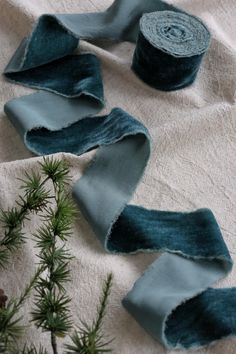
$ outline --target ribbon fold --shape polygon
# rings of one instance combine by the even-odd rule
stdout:
[[[184,349],[199,347],[236,333],[236,316],[232,314],[236,305],[236,289],[215,289],[209,288],[213,283],[226,276],[232,268],[232,261],[214,216],[210,210],[202,209],[188,213],[148,210],[138,206],[128,204],[143,174],[150,155],[150,139],[148,131],[143,124],[119,108],[114,108],[107,116],[95,116],[104,106],[103,86],[99,63],[93,54],[73,55],[80,38],[104,38],[134,41],[137,37],[139,20],[143,14],[155,11],[173,11],[182,17],[187,15],[172,6],[156,0],[136,1],[116,0],[108,10],[102,13],[63,15],[42,15],[29,38],[23,41],[4,72],[5,76],[11,81],[43,90],[34,94],[11,100],[5,106],[5,112],[24,140],[27,147],[36,154],[41,155],[64,151],[79,155],[98,147],[97,155],[80,180],[74,184],[73,193],[84,215],[107,251],[113,253],[162,252],[162,254],[146,271],[123,300],[123,304],[143,328],[167,348]],[[184,36],[179,27],[164,30],[170,36]],[[209,38],[208,34],[200,45],[201,49],[197,55],[202,55]],[[146,26],[145,22],[141,22],[141,27]],[[175,82],[170,83],[175,86],[180,84]]]

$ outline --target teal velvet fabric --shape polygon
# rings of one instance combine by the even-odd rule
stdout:
[[[147,129],[136,119],[120,108],[114,108],[108,115],[102,116],[97,115],[104,105],[103,86],[99,62],[93,54],[87,54],[78,56],[73,53],[81,38],[105,38],[135,41],[139,33],[138,45],[144,33],[139,32],[139,20],[143,14],[157,11],[177,13],[181,17],[187,14],[159,0],[116,0],[108,10],[103,13],[62,15],[43,15],[36,24],[31,35],[23,41],[5,70],[5,76],[11,81],[42,90],[34,94],[14,99],[5,104],[5,112],[18,131],[28,148],[36,154],[43,155],[61,151],[69,152],[79,155],[98,147],[96,156],[82,177],[74,185],[73,194],[85,217],[107,252],[118,254],[161,251],[162,255],[149,267],[123,300],[123,305],[145,330],[169,349],[192,348],[206,345],[213,341],[236,334],[236,316],[234,312],[236,304],[235,289],[213,289],[208,287],[229,273],[232,267],[232,261],[214,216],[210,210],[202,209],[187,213],[151,210],[128,204],[141,179],[150,155],[150,137]],[[191,70],[194,59],[195,72],[189,71],[184,85],[192,82],[209,39],[208,33],[199,44],[197,54],[194,48],[188,48],[191,58],[190,63],[185,63]],[[186,69],[181,63],[179,74],[158,83],[164,90],[172,84],[175,89],[183,86]],[[185,35],[181,28],[175,26],[162,30],[170,36],[180,37]],[[165,69],[171,71],[171,61]],[[197,19],[198,25],[205,27]],[[170,55],[162,51],[162,55]]]
[[[210,39],[210,35],[208,30],[202,22],[198,19],[185,13],[169,11],[148,13],[143,15],[140,21],[140,29],[136,47],[133,58],[132,68],[137,75],[146,83],[155,88],[166,91],[170,91],[183,88],[193,83],[197,74],[204,54],[208,47]]]
[[[86,14],[42,15],[28,38],[24,39],[5,70],[5,75],[11,80],[35,87],[41,76],[46,74],[53,65],[48,63],[64,58],[56,63],[55,74],[61,71],[66,72],[70,70],[77,70],[72,58],[65,60],[65,56],[71,55],[78,45],[80,38],[87,39],[97,39],[102,38],[137,42],[132,64],[132,69],[144,82],[155,88],[167,91],[175,90],[188,86],[195,80],[202,58],[208,47],[210,39],[210,33],[201,20],[159,0],[134,0],[130,1],[122,0],[117,0],[105,12]],[[74,96],[77,92],[65,90],[63,94]],[[47,84],[47,89],[54,90]],[[48,64],[44,68],[43,64]]]

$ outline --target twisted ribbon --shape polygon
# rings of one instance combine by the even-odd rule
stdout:
[[[141,22],[141,32],[145,28],[147,19],[155,15],[148,12],[167,10],[168,17],[172,16],[169,11],[173,11],[173,18],[187,16],[171,6],[157,0],[135,1],[117,0],[105,13],[70,15],[43,15],[37,23],[30,37],[22,42],[5,71],[5,76],[12,81],[44,90],[34,94],[11,100],[5,106],[5,112],[24,140],[27,147],[36,154],[41,155],[64,151],[79,155],[98,147],[97,155],[80,180],[74,184],[73,193],[84,215],[107,251],[112,253],[161,252],[163,253],[147,270],[130,291],[123,301],[124,306],[145,329],[168,348],[194,348],[236,333],[236,317],[233,313],[236,303],[236,289],[212,289],[208,286],[226,276],[232,267],[232,261],[216,221],[211,211],[206,208],[189,213],[182,213],[151,210],[128,204],[143,174],[150,155],[150,140],[148,131],[141,123],[119,108],[114,108],[108,116],[95,116],[104,105],[103,86],[98,59],[94,55],[88,54],[78,56],[72,54],[78,43],[79,38],[109,38],[125,40],[133,40],[137,37],[139,18],[146,12]],[[162,29],[172,37],[181,36],[179,28]],[[206,36],[198,49],[198,55],[203,54],[207,41]],[[190,48],[188,53],[195,53],[194,48]],[[173,86],[180,84],[174,79]],[[150,33],[150,43],[153,37]]]

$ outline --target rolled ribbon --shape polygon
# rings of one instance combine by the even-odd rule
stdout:
[[[137,42],[136,49],[134,53],[132,67],[135,73],[146,83],[156,88],[167,91],[182,88],[191,84],[194,80],[198,71],[203,55],[209,46],[210,34],[206,27],[198,18],[185,13],[181,10],[160,0],[148,0],[144,1],[138,0],[117,0],[103,13],[41,15],[30,36],[23,40],[4,72],[6,77],[13,81],[36,87],[39,78],[44,70],[43,65],[64,57],[73,53],[79,43],[79,39],[93,39],[104,38]],[[75,62],[72,69],[77,70]],[[57,71],[57,65],[52,70]],[[37,67],[42,67],[40,71]]]
[[[45,15],[40,18],[30,37],[23,42],[9,64],[5,72],[6,77],[16,82],[43,90],[34,94],[10,100],[5,106],[5,112],[24,140],[27,147],[36,154],[41,155],[62,151],[79,155],[92,149],[99,147],[96,157],[80,180],[74,184],[73,193],[84,215],[107,251],[112,253],[161,252],[163,253],[147,270],[130,291],[123,301],[124,306],[145,329],[168,348],[193,348],[206,345],[214,341],[236,334],[236,289],[213,289],[209,288],[214,282],[226,276],[232,268],[232,261],[216,221],[211,211],[207,209],[202,209],[189,213],[182,213],[151,210],[128,204],[143,174],[150,155],[150,140],[148,131],[141,123],[119,108],[114,108],[108,116],[95,116],[104,105],[103,88],[99,64],[95,55],[87,54],[79,56],[70,55],[77,45],[79,36],[87,38],[102,37],[132,39],[137,37],[139,19],[144,12],[170,9],[170,5],[157,1],[127,0],[117,0],[106,12],[98,14],[64,15]]]
[[[197,18],[191,15],[185,13],[170,11],[148,13],[144,14],[140,21],[140,29],[136,46],[133,58],[132,68],[137,75],[146,83],[151,86],[160,90],[169,91],[183,88],[192,84],[195,79],[201,63],[204,54],[209,46],[210,34],[205,25]]]

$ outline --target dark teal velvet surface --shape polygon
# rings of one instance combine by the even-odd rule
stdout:
[[[113,226],[111,235],[109,239],[108,247],[110,251],[123,252],[127,252],[131,253],[141,249],[152,249],[172,251],[181,251],[183,254],[193,258],[200,256],[201,258],[220,257],[229,260],[230,256],[224,242],[218,225],[211,211],[207,209],[201,209],[192,213],[188,213],[170,212],[145,209],[137,206],[129,205],[123,211],[117,221]]]
[[[208,47],[210,39],[210,33],[203,23],[197,18],[176,9],[176,11],[160,11],[142,15],[140,22],[140,29],[133,58],[132,68],[137,75],[146,83],[155,88],[166,91],[170,91],[183,88],[193,83],[197,74],[204,54]]]
[[[177,307],[168,320],[166,326],[166,335],[174,347],[181,345],[184,348],[192,347],[196,349],[200,346],[205,346],[212,342],[229,337],[229,338],[236,334],[236,318],[235,314],[236,302],[236,288],[232,288],[216,289],[210,288],[201,294],[187,301],[181,306]],[[192,346],[194,342],[196,346]]]
[[[88,93],[90,97],[93,97],[101,102],[104,102],[103,86],[100,68],[100,64],[96,56],[92,54],[85,54],[81,55],[69,55],[64,58],[57,59],[52,62],[23,71],[5,74],[7,78],[26,86],[42,89],[56,93],[66,97],[78,97],[84,94]]]
[[[155,88],[165,91],[170,91],[184,88],[192,84],[196,78],[203,56],[203,54],[186,57],[175,57],[157,48],[156,48],[147,41],[140,31],[133,58],[132,67],[133,71],[147,84]]]

